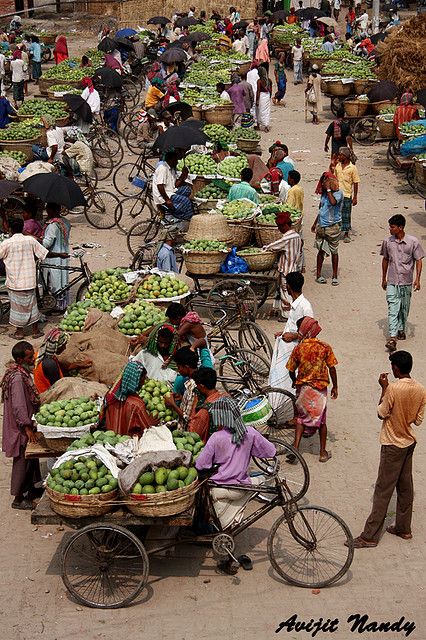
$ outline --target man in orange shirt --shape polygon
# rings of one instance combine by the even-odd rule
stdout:
[[[380,464],[373,499],[373,507],[360,536],[354,539],[354,548],[368,548],[377,546],[390,501],[395,488],[397,495],[397,503],[395,524],[387,527],[386,531],[405,540],[412,539],[411,527],[413,500],[412,458],[416,442],[416,437],[411,425],[419,426],[423,420],[426,401],[426,389],[410,376],[413,362],[411,354],[405,351],[394,351],[389,357],[393,374],[397,381],[390,384],[388,380],[388,373],[382,373],[379,378],[379,383],[382,389],[378,410],[378,416],[383,421],[380,437],[381,447]]]

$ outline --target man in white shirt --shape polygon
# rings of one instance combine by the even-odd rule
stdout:
[[[364,11],[356,21],[360,36],[361,35],[367,34],[367,30],[369,19],[369,17],[367,11]]]
[[[239,34],[239,36],[234,41],[232,47],[235,52],[240,53],[246,53],[246,46]]]
[[[189,11],[188,12],[188,17],[194,17],[195,11],[195,6],[191,6]]]
[[[175,151],[166,152],[164,161],[158,165],[154,173],[152,186],[153,194],[153,201],[156,206],[165,206],[172,217],[178,220],[189,220],[192,216],[194,212],[189,197],[191,193],[191,187],[184,182],[188,176],[188,169],[185,165],[179,178],[177,178],[176,167],[177,169],[178,157]]]
[[[304,49],[302,45],[301,39],[300,38],[296,40],[296,44],[292,47],[292,51],[294,72],[294,85],[298,84],[303,83],[303,72],[302,74],[303,66],[303,57]]]
[[[47,147],[45,148],[39,145],[33,145],[32,150],[35,157],[45,162],[54,163],[61,163],[63,159],[62,155],[65,145],[64,134],[68,129],[68,127],[60,128],[62,127],[55,127],[54,120],[51,116],[43,116],[41,119],[46,130],[47,143]]]

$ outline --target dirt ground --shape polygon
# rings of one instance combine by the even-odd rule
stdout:
[[[215,640],[221,638],[270,640],[275,637],[278,625],[296,613],[299,620],[339,619],[336,640],[348,640],[358,635],[346,620],[353,614],[367,615],[370,622],[414,622],[416,627],[409,637],[418,640],[426,639],[425,592],[423,582],[426,517],[421,507],[426,498],[424,471],[426,460],[424,432],[421,426],[414,461],[415,502],[413,520],[413,541],[406,542],[385,533],[377,549],[356,551],[352,567],[342,582],[316,593],[287,585],[273,573],[265,550],[268,532],[278,513],[271,513],[237,539],[237,552],[251,555],[254,565],[252,573],[241,570],[235,578],[217,574],[211,550],[183,545],[166,557],[152,560],[147,589],[131,608],[107,611],[86,609],[71,601],[60,577],[60,548],[71,532],[53,527],[33,527],[27,513],[10,509],[9,484],[11,461],[0,458],[0,500],[2,511],[0,558],[2,577],[0,585],[0,626],[4,640],[133,639]],[[326,506],[344,518],[355,536],[360,533],[369,511],[379,458],[379,422],[376,416],[379,374],[390,369],[384,345],[386,333],[386,303],[381,286],[380,243],[388,234],[387,219],[396,212],[406,215],[408,233],[417,236],[426,246],[426,221],[423,201],[412,193],[405,180],[387,167],[385,142],[369,147],[355,146],[361,178],[359,202],[353,213],[354,235],[352,243],[340,245],[340,286],[330,287],[330,264],[326,262],[325,273],[329,281],[324,287],[314,282],[315,251],[310,227],[319,205],[314,193],[317,180],[329,161],[323,149],[325,130],[331,116],[327,105],[318,127],[305,122],[302,86],[293,86],[290,72],[285,106],[273,107],[271,132],[262,136],[263,158],[267,157],[267,148],[276,138],[286,142],[301,174],[305,195],[306,295],[313,305],[315,314],[324,329],[320,337],[332,345],[338,359],[339,398],[329,403],[329,448],[333,458],[326,464],[318,464],[318,441],[303,442],[303,452],[312,477],[306,503]],[[118,231],[96,231],[79,218],[73,217],[72,242],[93,241],[102,245],[86,254],[91,269],[130,263],[123,236]],[[426,381],[426,345],[421,327],[426,313],[423,290],[413,295],[407,343],[400,345],[414,354],[414,378]],[[0,356],[3,364],[9,357],[13,340],[0,334]],[[280,636],[301,639],[313,637],[313,633],[283,629]],[[283,326],[274,321],[260,321],[271,337]],[[408,636],[409,631],[389,631],[385,637],[394,640]],[[365,630],[362,638],[380,638],[384,633]],[[391,523],[396,507],[393,499],[389,508],[387,524]],[[320,630],[315,638],[327,638],[330,632]],[[100,186],[108,189],[110,180]]]

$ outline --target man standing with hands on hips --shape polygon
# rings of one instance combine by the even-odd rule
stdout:
[[[379,470],[374,492],[372,510],[365,524],[364,529],[360,536],[354,539],[354,548],[369,548],[377,546],[386,516],[390,500],[396,488],[397,500],[395,524],[387,527],[386,531],[405,540],[412,539],[411,526],[414,493],[412,473],[412,459],[416,442],[416,438],[412,425],[419,426],[423,421],[426,402],[426,389],[410,376],[413,363],[412,355],[405,351],[397,351],[390,354],[389,359],[396,382],[389,384],[388,373],[382,373],[378,379],[382,390],[378,408],[378,417],[383,421],[380,436],[381,449]]]
[[[382,261],[382,287],[386,292],[386,297],[388,308],[389,338],[384,346],[391,352],[397,349],[397,340],[406,340],[406,327],[410,306],[412,290],[420,291],[420,280],[422,269],[422,260],[425,254],[418,239],[405,233],[405,227],[406,221],[404,215],[396,214],[388,220],[391,236],[383,241],[381,249]],[[416,271],[414,278],[414,266]]]

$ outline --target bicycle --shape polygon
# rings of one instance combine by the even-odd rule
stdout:
[[[278,506],[283,512],[271,527],[267,543],[267,554],[273,568],[280,577],[290,584],[306,588],[322,588],[334,584],[346,574],[352,562],[354,553],[352,534],[344,521],[328,509],[315,506],[298,507],[298,502],[306,493],[309,486],[309,473],[306,463],[297,451],[285,443],[274,441],[278,452],[273,459],[253,459],[253,463],[266,478],[263,484],[241,485],[217,484],[208,479],[217,469],[210,470],[199,484],[200,500],[203,496],[207,503],[214,532],[203,536],[184,536],[146,551],[141,539],[124,527],[108,520],[108,514],[101,523],[94,521],[72,534],[64,546],[62,558],[62,579],[68,591],[81,605],[99,608],[118,608],[130,604],[145,588],[149,574],[149,556],[173,547],[180,543],[191,544],[209,543],[217,557],[239,563],[235,555],[235,538],[253,524]],[[223,528],[214,510],[212,489],[222,489],[248,492],[248,501],[260,500],[263,504],[238,522]],[[294,455],[298,463],[290,465],[287,461],[289,453]],[[71,526],[79,526],[72,519],[68,519]],[[143,525],[144,518],[138,517],[136,521]]]
[[[85,251],[75,251],[73,257],[79,258],[80,266],[66,265],[59,265],[39,263],[37,270],[38,281],[37,292],[37,296],[39,309],[43,312],[53,311],[57,305],[57,298],[60,298],[73,287],[81,282],[76,294],[76,300],[79,301],[83,299],[88,289],[91,279],[91,272],[87,264],[83,259]],[[77,274],[75,278],[69,280],[68,284],[53,293],[44,272],[51,269],[66,271],[70,274]]]
[[[94,157],[98,174],[100,180],[104,180],[110,176],[114,168],[114,164],[119,165],[124,157],[124,151],[122,147],[120,138],[117,133],[105,125],[102,124],[95,118],[92,123],[91,128],[86,137],[91,146],[92,153]]]
[[[116,211],[120,214],[121,204],[120,199],[114,194],[106,190],[96,190],[97,179],[92,177],[83,172],[80,176],[74,176],[75,180],[82,190],[87,202],[86,207],[76,207],[71,213],[84,213],[87,220],[92,226],[98,229],[112,229],[115,225],[115,219]]]
[[[134,183],[134,179],[142,175],[152,174],[155,170],[154,162],[158,159],[147,146],[140,151],[138,158],[133,162],[128,162],[118,166],[113,175],[113,183],[116,190],[120,195],[127,197],[138,195],[141,187]]]
[[[163,243],[163,240],[154,240],[140,247],[135,254],[131,263],[130,268],[132,270],[140,270],[146,268],[156,267],[157,259],[157,254]],[[182,272],[183,262],[183,255],[177,248],[175,251],[176,260],[179,272]]]

